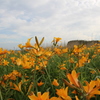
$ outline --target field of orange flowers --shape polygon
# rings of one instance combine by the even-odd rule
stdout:
[[[25,44],[26,45],[19,44],[18,46],[21,50],[17,51],[11,50],[9,51],[2,48],[0,48],[0,100],[99,100],[100,96],[100,44],[94,44],[94,45],[90,47],[86,47],[85,45],[78,45],[80,46],[75,45],[72,49],[68,49],[67,47],[63,47],[58,45],[58,42],[61,41],[61,38],[57,38],[55,37],[52,42],[53,46],[45,48],[41,47],[41,45],[44,41],[44,37],[39,41],[37,37],[35,37],[35,42],[37,42],[33,45],[32,45],[30,40],[34,38],[29,38]]]

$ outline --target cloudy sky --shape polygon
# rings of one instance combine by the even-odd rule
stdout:
[[[66,43],[71,40],[78,40],[82,39],[87,40],[94,40],[92,39],[100,40],[100,0],[0,0],[0,47],[8,49],[17,49],[17,45],[21,43],[22,44],[24,44],[27,40],[29,38],[33,37],[32,42],[34,45],[34,38],[36,35],[39,39],[39,41],[42,37],[46,37],[45,38],[44,44],[52,43],[51,42],[53,39],[53,37],[60,37],[62,38],[62,42],[65,42]]]

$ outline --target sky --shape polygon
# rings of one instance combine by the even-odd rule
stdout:
[[[22,44],[24,45],[28,38],[34,37],[32,38],[31,43],[34,44],[35,42],[35,38],[34,38],[36,35],[40,41],[42,37],[45,37],[44,44],[45,45],[49,45],[53,39],[54,37],[58,37],[62,38],[62,43],[66,43],[71,40],[100,40],[100,0],[0,0],[0,47],[6,49],[18,49],[18,44]]]

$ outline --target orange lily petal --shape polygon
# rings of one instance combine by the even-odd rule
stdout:
[[[78,75],[74,69],[71,74],[67,74],[67,76],[71,83],[78,87],[79,87],[78,80]]]

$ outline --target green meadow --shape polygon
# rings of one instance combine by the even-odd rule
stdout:
[[[18,44],[18,47],[21,49],[18,51],[10,50],[10,51],[0,48],[0,100],[99,100],[100,96],[100,44],[95,44],[89,47],[85,45],[74,45],[74,47],[70,49],[64,46],[58,45],[58,44],[62,39],[58,37],[55,37],[52,42],[52,47],[43,48],[41,45],[44,41],[44,37],[40,40],[39,41],[37,37],[35,37],[35,44],[33,45],[30,43],[32,38],[28,39],[25,44],[26,45]]]

